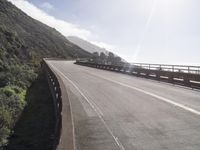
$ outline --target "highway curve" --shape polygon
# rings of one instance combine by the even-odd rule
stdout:
[[[136,77],[124,74],[76,65],[71,61],[55,61],[49,60],[47,62],[52,68],[62,79],[65,84],[71,105],[75,132],[76,149],[79,150],[200,150],[200,92],[198,91],[161,82]]]

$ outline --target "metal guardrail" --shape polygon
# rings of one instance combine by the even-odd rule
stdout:
[[[193,66],[179,65],[175,65],[159,64],[153,64],[137,63],[131,63],[130,66],[134,67],[138,67],[151,70],[160,70],[164,71],[179,72],[194,74],[200,74],[200,66]]]
[[[58,60],[60,61],[61,59],[48,58],[44,58],[42,64],[42,65],[44,69],[45,70],[52,96],[54,101],[55,111],[55,116],[56,120],[55,125],[55,131],[53,139],[54,139],[54,150],[75,150],[75,139],[74,126],[72,113],[70,101],[67,92],[66,86],[65,86],[63,81],[59,74],[55,71],[53,67],[48,63],[46,62],[53,60]]]
[[[54,134],[52,138],[53,138],[54,144],[54,150],[58,147],[57,146],[59,143],[62,127],[62,114],[61,116],[62,108],[62,101],[60,85],[58,80],[56,76],[46,63],[44,60],[42,64],[44,71],[45,69],[46,75],[48,82],[52,97],[53,97],[54,107],[56,123],[55,124]]]
[[[86,62],[76,61],[76,64],[92,67],[107,70],[119,72],[133,75],[163,81],[171,83],[176,84],[187,86],[192,88],[196,88],[200,89],[200,66],[186,66],[176,65],[152,64],[136,63],[120,65],[111,65],[101,64],[97,64],[90,62]]]

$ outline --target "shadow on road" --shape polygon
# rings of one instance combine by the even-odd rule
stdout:
[[[14,129],[13,135],[11,136],[9,140],[9,144],[3,149],[7,150],[51,150],[53,145],[53,141],[51,137],[52,137],[54,131],[55,117],[54,119],[53,101],[49,90],[47,81],[44,73],[40,73],[40,74],[37,79],[31,86],[28,90],[26,98],[27,102],[27,106],[25,108]]]

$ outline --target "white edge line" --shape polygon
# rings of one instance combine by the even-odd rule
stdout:
[[[114,83],[118,84],[122,86],[129,87],[127,88],[133,89],[140,92],[150,96],[156,98],[165,102],[171,104],[175,106],[183,109],[197,115],[200,115],[200,111],[194,110],[196,109],[191,108],[179,103],[175,102],[174,101],[161,96],[155,94],[144,90],[136,87],[132,86],[119,82],[118,81],[106,78],[92,73],[88,73],[98,77],[108,81],[110,81]]]
[[[124,146],[122,144],[119,140],[113,133],[109,127],[106,123],[101,114],[89,100],[83,93],[76,85],[73,81],[72,81],[65,75],[60,71],[52,65],[48,64],[58,72],[73,85],[86,100],[89,104],[94,110],[105,126],[106,128],[109,132],[117,144],[121,150],[125,150]],[[96,107],[100,110],[97,106]]]
[[[73,134],[73,138],[74,138],[73,140],[73,147],[74,147],[74,149],[76,150],[76,144],[75,144],[75,129],[74,129],[74,120],[73,120],[72,108],[71,108],[71,102],[69,101],[69,104],[70,104],[70,109],[71,109],[70,111],[71,119],[72,119],[72,134]],[[55,67],[53,65],[51,65],[49,63],[47,63],[46,59],[45,62],[47,65],[51,66],[53,68]],[[62,139],[60,138],[59,143],[61,143],[62,142]],[[61,112],[61,115],[63,115],[63,112]],[[64,85],[66,89],[66,86]],[[68,97],[68,95],[67,96]],[[63,83],[64,84],[64,83]]]

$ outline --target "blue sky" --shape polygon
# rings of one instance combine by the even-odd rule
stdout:
[[[71,35],[79,36],[96,44],[105,47],[121,56],[131,62],[161,63],[174,64],[187,64],[200,65],[200,1],[198,0],[28,0],[30,1],[22,0],[8,0],[10,1],[34,18],[39,20],[55,28],[66,36]]]

